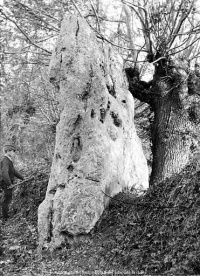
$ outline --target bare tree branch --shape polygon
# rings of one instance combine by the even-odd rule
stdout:
[[[141,6],[131,3],[127,1],[123,0],[124,5],[127,5],[132,8],[137,15],[140,21],[142,26],[142,30],[144,35],[144,40],[145,38],[147,52],[150,54],[152,54],[152,42],[150,36],[150,30],[148,21],[148,14],[145,8]],[[136,11],[136,6],[139,9],[137,10]],[[143,10],[144,14],[143,16],[142,12]]]
[[[181,49],[178,51],[173,53],[172,55],[174,55],[178,53],[183,52],[190,47],[200,39],[199,37],[192,42],[186,47],[182,49]]]
[[[126,16],[127,33],[128,35],[131,51],[132,56],[134,64],[135,63],[136,63],[137,59],[138,55],[138,53],[135,48],[135,45],[133,39],[133,33],[131,23],[132,22],[131,17],[130,11],[126,5],[124,4],[123,3],[123,8],[125,12]],[[135,64],[136,68],[138,66]],[[122,4],[123,2],[123,0],[122,0]]]
[[[177,26],[176,27],[174,32],[172,33],[174,34],[178,34],[183,23],[187,18],[191,11],[194,3],[194,0],[193,1],[192,0],[189,8],[187,12],[186,13],[182,12],[182,15],[179,21]],[[171,36],[173,37],[169,40],[168,44],[167,42],[169,48],[171,47],[175,39],[175,36]]]
[[[174,30],[177,23],[178,17],[180,12],[182,8],[182,6],[184,2],[184,0],[182,0],[179,6],[178,13],[177,11],[176,16],[173,22],[172,23],[172,31],[169,36],[170,37],[171,37],[173,33],[173,29]]]
[[[42,9],[43,8],[38,9],[34,8],[34,12],[35,11],[41,13],[41,12],[46,16],[60,23],[62,21],[54,17]],[[18,2],[19,4],[31,10],[32,12],[33,10],[31,7],[30,7],[24,4],[25,3]]]
[[[97,29],[100,33],[100,25],[99,18],[93,3],[92,0],[89,0],[95,15],[97,20]]]
[[[19,3],[21,6],[26,8],[28,13],[30,14],[30,12],[32,16],[33,15],[47,25],[45,26],[47,29],[48,27],[47,26],[48,25],[52,28],[50,29],[49,27],[50,30],[54,30],[54,31],[59,32],[59,29],[54,26],[48,22],[45,21],[42,17],[35,13],[35,10],[34,10],[28,6],[24,4],[20,3]],[[37,23],[38,25],[38,22]]]
[[[48,52],[46,53],[51,54],[51,52],[43,48],[37,44],[33,41],[31,39],[25,32],[16,22],[14,19],[12,19],[3,12],[1,8],[0,11],[0,12],[5,18],[6,19],[13,23],[17,28],[26,38],[31,44],[37,48],[41,49],[43,51]]]
[[[98,18],[102,21],[110,22],[115,23],[122,23],[126,24],[126,21],[124,20],[113,20],[106,18],[108,17],[100,16],[98,14]],[[84,18],[93,17],[95,17],[95,14],[93,14],[89,13],[89,14],[84,16]]]

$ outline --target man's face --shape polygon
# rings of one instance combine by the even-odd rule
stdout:
[[[10,158],[14,160],[16,155],[15,156],[15,151],[13,149],[12,151],[8,151],[7,154]]]

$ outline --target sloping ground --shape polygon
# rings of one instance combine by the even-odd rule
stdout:
[[[60,248],[54,252],[44,251],[42,255],[37,255],[37,235],[36,222],[37,206],[43,199],[48,177],[44,174],[39,176],[34,185],[24,186],[25,194],[17,193],[19,207],[14,208],[15,214],[10,221],[2,227],[4,254],[0,259],[0,263],[5,276],[16,275],[24,276],[37,275],[82,275],[84,271],[91,275],[97,274],[102,275],[106,271],[112,275],[119,275],[119,273],[137,273],[144,274],[148,273],[165,274],[200,274],[200,174],[197,164],[191,164],[177,176],[151,189],[143,195],[138,197],[130,193],[122,193],[112,199],[109,209],[89,237],[80,237],[76,240],[70,241],[65,248]]]
[[[197,170],[197,164],[193,164],[189,166],[177,176],[148,191],[145,195],[136,199],[132,202],[129,201],[130,207],[124,207],[128,202],[124,197],[123,201],[127,203],[125,204],[118,203],[118,213],[116,207],[112,208],[110,215],[110,221],[115,221],[111,235],[115,234],[115,244],[113,247],[115,256],[110,255],[110,259],[112,258],[127,269],[133,267],[148,273],[160,273],[169,272],[173,274],[200,274],[200,171]],[[106,241],[110,240],[107,235]]]
[[[25,266],[31,264],[35,257],[37,245],[37,210],[38,206],[44,198],[47,186],[49,174],[49,169],[40,167],[40,171],[36,170],[32,173],[24,172],[23,175],[33,175],[35,178],[21,185],[17,186],[13,189],[13,198],[12,203],[10,207],[10,213],[11,217],[8,221],[3,224],[1,219],[0,222],[0,230],[1,234],[0,241],[0,248],[3,252],[3,254],[0,254],[0,275],[14,275],[19,271]]]

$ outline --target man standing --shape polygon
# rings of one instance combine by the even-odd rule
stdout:
[[[1,173],[2,175],[1,184],[0,186],[2,187],[4,194],[4,196],[2,204],[2,212],[3,220],[5,221],[8,219],[9,215],[8,216],[9,206],[10,205],[12,198],[12,189],[9,189],[10,185],[11,187],[14,181],[14,177],[16,177],[22,180],[24,179],[22,175],[14,168],[13,162],[15,155],[15,148],[13,145],[9,144],[8,144],[3,147],[4,155],[4,156],[1,161]]]

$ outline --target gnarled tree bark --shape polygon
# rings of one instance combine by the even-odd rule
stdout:
[[[160,60],[155,69],[155,73],[152,81],[148,83],[139,80],[139,74],[136,69],[128,68],[126,70],[129,83],[129,89],[134,97],[144,102],[149,104],[154,112],[154,121],[152,127],[152,150],[153,158],[152,171],[150,180],[150,184],[154,185],[179,172],[186,166],[195,148],[199,123],[196,117],[200,104],[200,97],[198,97],[200,80],[196,71],[191,73],[187,64],[180,60],[176,62],[170,59],[166,60]]]

